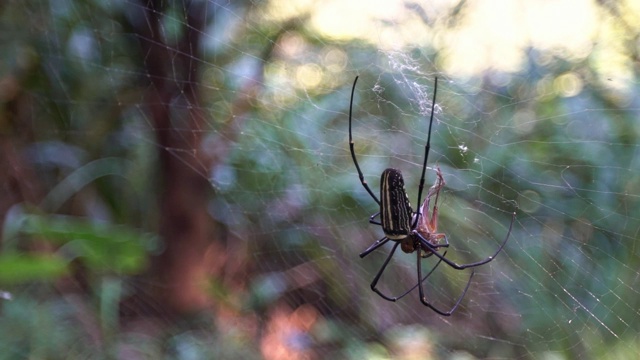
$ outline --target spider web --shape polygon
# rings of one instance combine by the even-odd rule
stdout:
[[[89,163],[88,158],[119,156],[148,175],[156,152],[165,151],[188,165],[211,184],[210,216],[219,224],[229,257],[240,260],[225,262],[228,278],[245,277],[222,290],[223,309],[216,313],[228,338],[251,338],[255,345],[241,350],[218,339],[219,356],[237,356],[243,351],[262,358],[442,358],[470,356],[493,358],[618,358],[638,354],[640,254],[638,247],[640,203],[640,155],[636,73],[630,64],[634,55],[628,42],[612,40],[621,31],[638,34],[640,21],[624,0],[607,6],[547,4],[541,13],[533,12],[534,5],[434,2],[355,3],[327,2],[209,2],[165,3],[161,31],[168,47],[177,54],[188,53],[176,40],[193,26],[185,14],[197,3],[206,11],[198,58],[191,58],[192,78],[176,70],[165,81],[191,85],[200,90],[196,111],[206,119],[203,126],[192,126],[193,110],[181,96],[159,102],[186,121],[172,124],[186,140],[196,133],[203,140],[195,146],[164,148],[156,136],[164,130],[156,126],[140,92],[154,75],[136,64],[131,44],[153,41],[135,34],[120,23],[122,15],[134,23],[146,6],[139,2],[79,3],[35,1],[17,5],[14,13],[32,18],[47,17],[59,31],[43,35],[35,28],[25,34],[43,36],[44,47],[25,47],[34,39],[5,39],[7,46],[21,45],[17,60],[29,62],[35,49],[47,49],[41,59],[56,92],[30,90],[36,100],[28,107],[59,122],[36,150],[46,175],[52,162],[65,169],[65,179]],[[354,77],[359,76],[353,107],[353,133],[358,163],[375,194],[381,172],[390,166],[402,170],[412,206],[415,208],[436,76],[439,80],[424,193],[435,180],[435,166],[441,168],[446,184],[439,197],[438,231],[447,234],[450,244],[446,257],[458,263],[474,262],[493,254],[507,234],[512,212],[518,213],[506,246],[492,262],[476,268],[468,293],[452,317],[441,317],[419,303],[417,289],[396,303],[385,301],[368,288],[391,248],[391,242],[363,259],[357,255],[383,236],[382,229],[367,222],[378,207],[361,185],[349,151],[348,128],[349,97]],[[456,271],[442,263],[425,283],[426,296],[440,309],[449,310],[463,290],[471,270]],[[416,256],[397,251],[378,285],[386,294],[399,294],[416,284]],[[53,210],[69,198],[61,194],[100,177],[51,183],[46,204]],[[78,164],[63,164],[51,151],[72,151],[64,139],[99,138],[102,131],[110,133],[102,147],[80,142],[73,146]],[[172,329],[178,355],[204,356],[210,343],[186,350],[180,347],[191,334]],[[104,85],[82,94],[61,69],[68,67],[89,77],[85,81]],[[102,113],[88,126],[97,108],[120,114],[116,126]],[[87,217],[110,218],[105,208],[92,203]],[[41,104],[73,109],[68,113],[45,113]],[[560,28],[571,12],[582,14],[580,22]],[[423,274],[437,263],[436,257],[423,260]],[[256,317],[263,326],[259,332],[246,330]],[[143,231],[154,231],[146,221],[133,221]],[[549,26],[535,26],[544,16]]]

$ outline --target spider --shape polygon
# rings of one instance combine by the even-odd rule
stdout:
[[[383,171],[380,182],[380,201],[372,191],[367,183],[356,159],[352,134],[352,111],[353,99],[358,77],[356,77],[352,86],[349,114],[349,144],[351,155],[361,183],[364,188],[380,207],[379,211],[369,217],[369,223],[381,226],[385,236],[375,242],[358,256],[363,258],[389,241],[395,242],[389,254],[370,285],[371,289],[385,300],[394,302],[402,298],[418,287],[420,302],[442,316],[450,316],[458,307],[470,286],[475,270],[471,272],[464,290],[455,303],[448,311],[440,310],[428,301],[423,289],[423,283],[435,270],[442,261],[457,271],[469,268],[474,268],[492,261],[502,250],[509,238],[515,218],[514,212],[505,238],[494,254],[480,261],[460,265],[446,258],[447,250],[440,254],[438,249],[450,247],[446,233],[437,233],[437,222],[438,212],[437,203],[440,191],[446,183],[438,166],[436,170],[436,179],[433,186],[428,191],[424,202],[417,212],[413,211],[406,193],[402,174],[398,169],[390,168]],[[377,284],[399,245],[404,253],[416,252],[418,284],[396,297],[386,295],[377,288]],[[416,203],[420,204],[425,180],[425,175],[430,147],[430,141],[437,88],[437,79],[436,77],[427,138],[421,176],[418,189],[418,199]],[[423,278],[421,259],[436,255],[440,259],[436,264]],[[435,196],[433,211],[429,216],[430,201]]]

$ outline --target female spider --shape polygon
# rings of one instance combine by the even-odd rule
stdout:
[[[424,294],[423,283],[442,262],[457,270],[472,268],[485,264],[493,260],[505,245],[509,238],[515,218],[514,212],[505,238],[494,254],[483,260],[471,263],[460,265],[446,258],[447,252],[440,254],[437,249],[450,247],[446,234],[437,232],[437,219],[438,213],[437,202],[440,190],[446,184],[439,168],[436,169],[436,179],[433,186],[429,190],[424,202],[417,212],[413,211],[404,186],[404,181],[401,173],[398,169],[389,168],[383,171],[380,182],[380,201],[369,187],[360,168],[355,155],[352,133],[352,108],[354,94],[358,77],[356,77],[352,86],[349,114],[349,144],[351,155],[361,183],[364,188],[380,207],[379,211],[368,218],[370,223],[381,226],[385,236],[375,242],[359,255],[363,258],[390,240],[395,242],[394,246],[370,285],[371,289],[386,300],[394,302],[400,299],[418,287],[420,300],[423,304],[439,314],[445,316],[450,316],[458,307],[465,295],[470,285],[474,272],[472,271],[464,290],[455,303],[448,311],[440,310],[429,302]],[[399,245],[405,254],[416,252],[417,262],[417,284],[402,294],[394,297],[386,295],[376,288],[379,280]],[[425,180],[425,175],[430,147],[430,141],[437,88],[437,78],[436,78],[427,138],[421,176],[418,189],[418,197],[417,204],[420,204]],[[421,259],[434,255],[440,259],[423,279]],[[435,196],[433,211],[429,216],[430,200]],[[379,216],[379,221],[375,220]]]

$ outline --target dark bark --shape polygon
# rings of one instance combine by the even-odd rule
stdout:
[[[182,314],[197,311],[208,305],[205,284],[208,274],[207,253],[211,244],[215,243],[213,223],[206,210],[212,189],[206,177],[212,161],[198,151],[207,123],[198,99],[198,82],[200,38],[205,24],[205,1],[185,5],[184,35],[177,45],[165,45],[161,27],[163,9],[157,6],[163,2],[143,2],[145,21],[138,23],[136,27],[143,58],[152,85],[145,96],[145,102],[157,137],[159,156],[159,187],[160,221],[159,234],[164,247],[162,253],[153,259],[152,268],[154,304],[165,314]]]

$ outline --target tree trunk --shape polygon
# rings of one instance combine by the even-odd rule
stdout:
[[[209,304],[205,286],[209,268],[205,255],[214,241],[213,220],[208,216],[207,207],[212,189],[206,177],[212,162],[199,150],[206,123],[198,98],[198,80],[200,39],[205,23],[203,7],[207,2],[193,2],[184,7],[186,12],[183,37],[177,45],[165,45],[161,30],[162,14],[161,2],[143,2],[145,21],[138,23],[137,28],[142,53],[152,86],[147,93],[145,100],[157,137],[159,156],[159,185],[160,223],[159,232],[163,247],[162,253],[153,260],[152,268],[154,305],[167,314],[184,314],[200,310]]]

